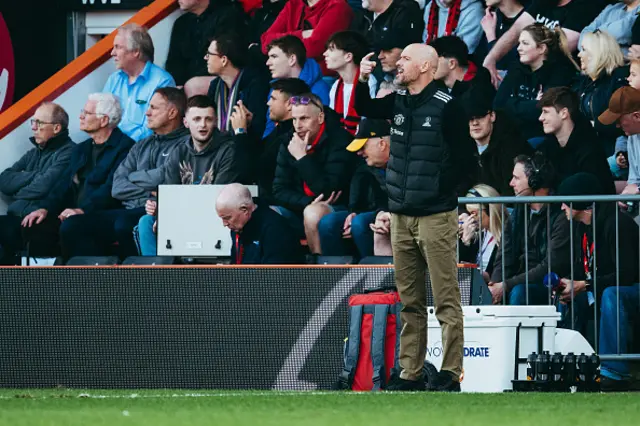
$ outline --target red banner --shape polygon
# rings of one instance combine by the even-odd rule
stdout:
[[[13,100],[15,78],[14,57],[10,34],[1,13],[0,14],[0,112],[10,106]]]

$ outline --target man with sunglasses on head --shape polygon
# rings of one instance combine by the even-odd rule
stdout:
[[[349,199],[348,192],[350,181],[357,157],[355,154],[346,150],[353,137],[343,128],[336,113],[322,105],[321,101],[315,94],[307,93],[300,96],[294,96],[289,99],[294,128],[289,143],[280,147],[273,187],[273,195],[278,212],[289,219],[291,224],[301,237],[306,237],[311,254],[321,254],[318,224],[321,218],[330,213],[340,210],[345,210]]]
[[[15,265],[15,254],[22,249],[26,241],[30,241],[30,251],[37,255],[55,255],[57,238],[58,223],[51,220],[47,220],[30,229],[20,226],[23,218],[38,208],[38,202],[45,198],[54,185],[63,174],[69,163],[74,144],[69,136],[68,127],[69,117],[65,110],[56,103],[43,103],[35,112],[30,122],[33,135],[30,140],[34,147],[13,165],[0,174],[0,192],[10,198],[7,215],[0,215],[0,265]],[[32,239],[33,235],[39,235],[46,238]],[[34,233],[36,229],[44,232]]]
[[[470,138],[467,122],[460,120],[464,113],[453,98],[442,89],[442,84],[434,80],[439,56],[433,47],[421,44],[411,44],[403,50],[397,63],[397,72],[394,81],[405,89],[380,99],[370,99],[367,81],[375,66],[372,52],[361,61],[359,82],[356,87],[355,110],[364,117],[391,119],[390,156],[387,168],[386,181],[391,217],[391,242],[395,268],[395,280],[403,305],[401,316],[404,325],[400,340],[400,374],[386,389],[399,391],[424,390],[423,367],[427,344],[427,313],[425,276],[428,266],[436,305],[436,315],[442,327],[444,347],[442,369],[429,388],[436,391],[460,391],[464,340],[463,333],[463,318],[457,274],[456,247],[458,226],[457,189],[461,185],[462,165],[474,160],[475,142]]]

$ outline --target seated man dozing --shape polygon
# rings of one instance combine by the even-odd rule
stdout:
[[[248,188],[240,184],[234,183],[223,188],[216,201],[216,211],[224,226],[230,229],[232,245],[231,252],[231,264],[278,264],[282,265],[303,263],[302,249],[299,240],[285,218],[267,206],[259,206],[254,203]]]
[[[508,305],[544,305],[549,303],[548,290],[543,284],[544,276],[548,273],[551,262],[551,271],[561,276],[568,276],[571,267],[570,256],[570,232],[569,223],[561,212],[559,204],[550,204],[533,203],[527,205],[518,203],[509,218],[510,226],[505,226],[502,242],[504,247],[496,253],[493,271],[489,285],[494,304],[502,304],[505,296]],[[525,156],[516,156],[511,184],[516,196],[546,196],[550,194],[555,182],[555,172],[551,164],[544,159],[539,153],[532,158]],[[547,230],[549,226],[550,238],[547,242]],[[527,215],[527,229],[525,230],[525,215]],[[504,263],[505,276],[501,276]],[[527,290],[527,275],[529,285]]]
[[[350,190],[349,210],[337,211],[324,216],[318,224],[322,254],[332,256],[339,256],[348,255],[351,251],[351,242],[355,245],[358,257],[363,258],[374,254],[374,238],[370,225],[374,223],[378,212],[388,210],[386,185],[385,178],[386,173],[385,169],[389,160],[390,124],[386,120],[374,119],[363,119],[360,123],[355,139],[346,149],[351,152],[355,152],[367,161],[357,168],[352,180]]]
[[[301,238],[306,235],[311,254],[321,253],[318,229],[318,223],[322,217],[332,212],[347,209],[349,183],[357,157],[345,149],[353,137],[342,127],[337,114],[323,105],[317,96],[309,93],[290,98],[294,129],[289,143],[280,147],[273,187],[273,195],[278,212],[289,219]]]

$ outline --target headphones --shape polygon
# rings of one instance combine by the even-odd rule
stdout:
[[[542,153],[536,152],[533,157],[528,157],[523,163],[528,180],[528,185],[532,192],[534,192],[542,188],[549,188],[552,186],[554,173],[552,166],[546,159]]]

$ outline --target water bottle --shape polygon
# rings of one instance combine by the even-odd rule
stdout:
[[[537,353],[533,352],[527,356],[527,371],[526,373],[527,377],[527,381],[532,381],[536,379],[536,372],[535,368],[536,364],[536,354]]]
[[[590,363],[589,359],[585,353],[581,353],[577,358],[577,363],[578,381],[580,385],[584,385],[588,384],[590,375]]]
[[[594,384],[599,384],[600,382],[600,360],[598,355],[594,353],[589,357],[589,358],[591,378],[590,377],[590,382]]]
[[[550,365],[549,361],[549,357],[548,353],[538,354],[536,361],[536,373],[537,381],[542,382],[547,382],[549,378]]]
[[[573,352],[569,352],[568,354],[564,356],[564,362],[563,371],[564,381],[567,386],[575,386],[577,381],[576,361],[576,357]]]
[[[563,357],[560,352],[556,352],[551,358],[551,380],[556,384],[561,384],[563,377]]]
[[[560,283],[560,279],[558,275],[554,272],[545,275],[543,279],[543,283],[546,288],[550,288],[555,291],[558,287]]]

